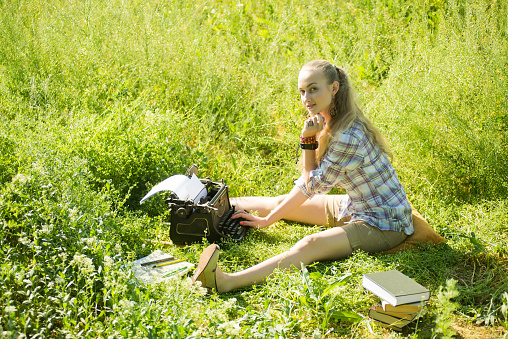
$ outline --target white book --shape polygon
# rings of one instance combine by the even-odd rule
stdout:
[[[371,292],[375,294],[393,306],[422,301],[427,301],[430,297],[430,291],[426,288],[402,273],[396,270],[389,271],[371,273],[363,275],[362,286]]]

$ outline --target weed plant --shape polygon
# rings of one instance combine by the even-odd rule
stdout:
[[[507,275],[508,113],[508,20],[507,4],[502,1],[463,0],[303,1],[142,1],[134,0],[36,1],[0,1],[0,329],[2,337],[124,337],[228,337],[263,338],[387,336],[388,331],[377,327],[365,316],[376,298],[360,287],[363,273],[397,268],[433,291],[427,313],[397,336],[420,338],[460,333],[456,323],[468,324],[474,334],[487,329],[495,336],[507,335]],[[169,176],[183,173],[192,162],[198,164],[200,177],[227,180],[231,196],[287,194],[299,174],[295,166],[297,141],[304,115],[296,88],[297,71],[305,62],[320,58],[342,65],[350,74],[366,113],[387,137],[395,155],[394,164],[413,204],[448,241],[444,245],[390,255],[370,255],[360,252],[345,260],[312,264],[295,272],[276,271],[266,283],[222,295],[205,296],[202,289],[189,286],[188,277],[169,284],[143,285],[132,277],[128,263],[162,247],[157,241],[170,240],[165,222],[169,216],[163,193],[139,206],[139,200],[156,184]],[[323,228],[280,221],[266,230],[252,230],[240,244],[224,243],[219,265],[229,272],[243,269],[290,248],[300,238]],[[195,263],[206,243],[164,249]],[[454,305],[443,314],[441,305]]]

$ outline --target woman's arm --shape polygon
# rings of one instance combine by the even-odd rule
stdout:
[[[324,127],[324,119],[321,114],[316,114],[304,122],[304,126],[301,133],[302,137],[315,137]],[[314,150],[303,149],[303,165],[302,174],[304,178],[306,186],[309,182],[310,177],[310,171],[315,170],[318,166],[316,159],[316,151]]]
[[[309,182],[310,178],[310,171],[315,170],[318,166],[316,159],[316,151],[314,150],[310,150],[304,149],[303,152],[303,164],[302,174],[304,177],[305,182],[306,186]]]

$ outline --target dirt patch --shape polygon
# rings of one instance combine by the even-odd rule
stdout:
[[[503,337],[508,331],[500,326],[476,326],[472,324],[465,322],[455,321],[452,326],[457,333],[455,338],[460,339],[498,339]]]

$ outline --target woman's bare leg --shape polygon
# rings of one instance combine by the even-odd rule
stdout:
[[[316,195],[311,199],[306,201],[299,207],[288,215],[286,215],[283,219],[304,223],[315,225],[327,225],[328,223],[325,209],[326,197],[325,195]],[[244,209],[248,211],[257,211],[259,216],[263,217],[267,215],[279,204],[283,201],[286,195],[274,197],[245,197],[231,198],[230,201],[231,205],[234,205],[236,210],[240,210]]]
[[[234,289],[264,282],[268,276],[272,274],[275,269],[289,269],[292,267],[300,268],[301,263],[307,265],[315,261],[332,260],[343,258],[351,255],[352,251],[349,241],[345,232],[341,227],[337,227],[307,236],[298,242],[288,251],[266,260],[245,270],[238,272],[229,274],[225,273],[218,267],[216,273],[216,281],[219,292],[227,292]]]

